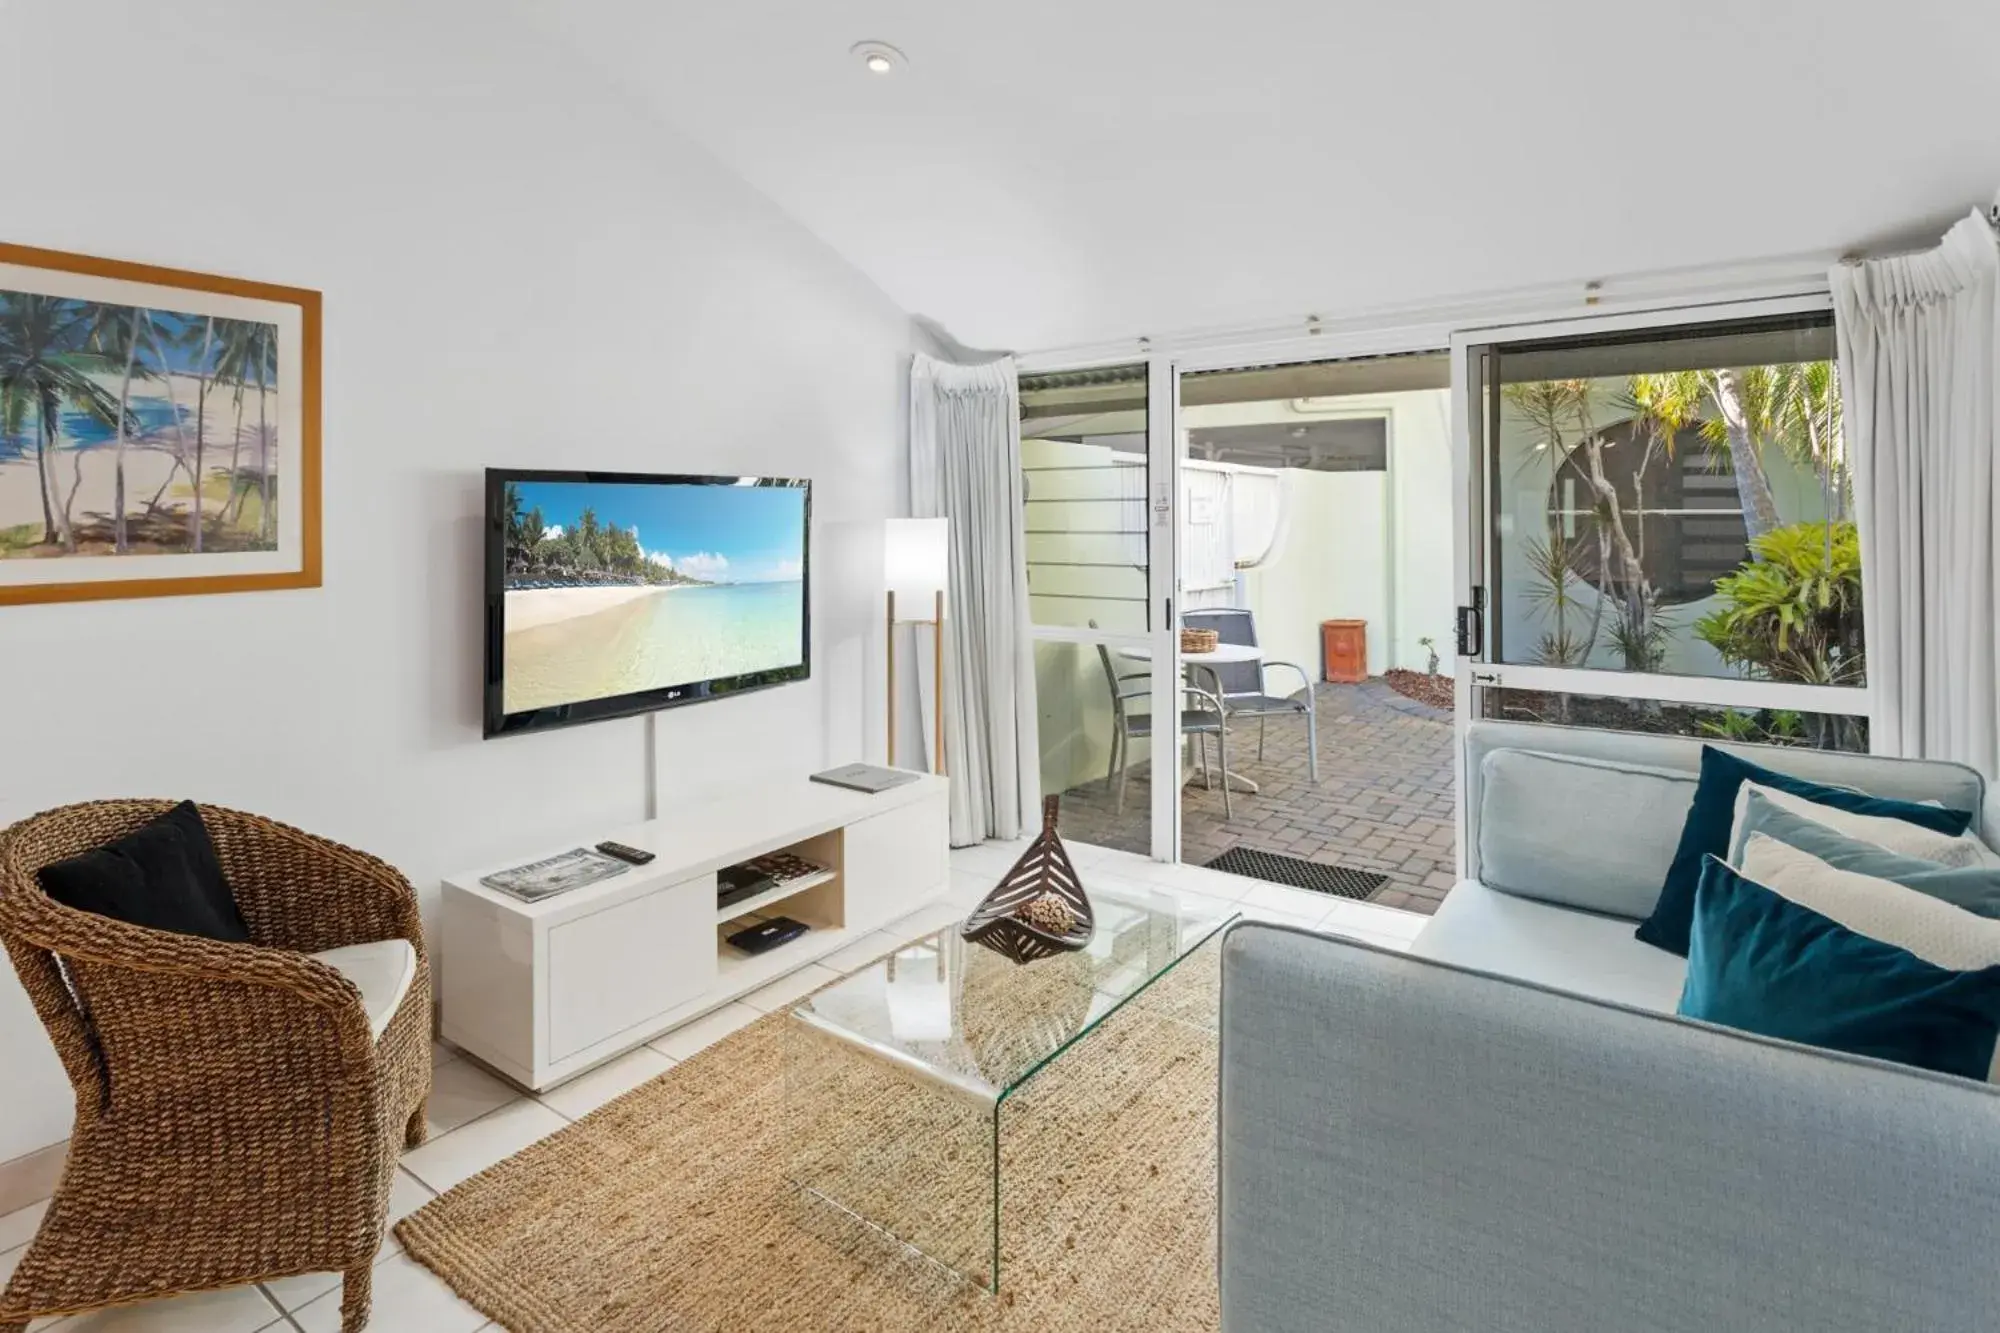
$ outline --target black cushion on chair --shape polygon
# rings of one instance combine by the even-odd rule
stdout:
[[[163,816],[106,845],[42,868],[37,875],[44,892],[61,904],[145,927],[229,942],[250,942],[248,928],[226,881],[212,841],[194,803],[184,801]]]

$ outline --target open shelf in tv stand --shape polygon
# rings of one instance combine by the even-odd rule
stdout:
[[[799,915],[798,911],[781,912],[775,909],[789,900],[830,884],[836,884],[840,877],[838,871],[828,870],[796,881],[778,885],[733,905],[718,909],[716,916],[718,926],[733,924],[748,918],[771,915],[791,915],[812,924],[809,918]],[[808,906],[818,906],[817,901]]]
[[[803,776],[681,806],[647,824],[589,834],[581,846],[608,837],[655,853],[656,860],[609,879],[535,903],[524,903],[479,882],[495,865],[444,882],[438,966],[442,1037],[494,1071],[532,1091],[558,1084],[820,958],[944,895],[949,885],[946,779],[928,776],[874,796],[810,782]],[[827,867],[829,873],[775,888],[727,908],[717,906],[717,870],[775,851],[790,851]],[[745,956],[721,942],[743,916],[789,915],[813,927],[805,935],[762,954]]]

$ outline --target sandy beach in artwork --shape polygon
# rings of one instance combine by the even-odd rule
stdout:
[[[172,375],[172,397],[189,417],[177,430],[170,426],[153,428],[142,438],[129,439],[124,448],[125,512],[137,516],[156,494],[163,508],[184,513],[192,501],[192,484],[187,472],[194,464],[195,427],[191,412],[200,382],[192,376]],[[80,448],[63,439],[46,459],[56,506],[68,505],[72,520],[81,525],[106,518],[116,510],[118,447],[109,441]],[[229,385],[211,385],[202,429],[202,467],[209,487],[225,487],[229,464],[250,470],[258,467],[256,392],[246,393],[240,417]],[[11,528],[42,528],[44,511],[37,459],[31,448],[18,456],[0,459],[0,533]],[[166,382],[158,378],[142,383],[134,398],[166,399]],[[266,422],[276,425],[278,391],[267,390]],[[268,453],[274,479],[279,475],[279,450],[274,444]],[[204,507],[212,515],[226,497],[211,493]],[[117,393],[118,381],[92,376],[108,393]]]
[[[610,586],[536,589],[511,589],[505,592],[505,627],[509,635],[586,616],[669,591],[669,587],[654,585],[614,585]]]
[[[62,449],[50,455],[58,501],[77,488],[72,513],[79,518],[112,512],[116,493],[116,448],[99,446],[88,450]],[[0,462],[0,529],[21,525],[40,525],[43,518],[36,461],[32,456]],[[132,512],[156,492],[176,468],[173,451],[150,444],[127,444],[125,455],[127,511]],[[186,482],[180,479],[181,497],[170,491],[167,498],[185,503]]]

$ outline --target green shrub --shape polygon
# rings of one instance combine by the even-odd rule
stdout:
[[[1751,539],[1753,559],[1714,584],[1719,606],[1696,622],[1696,635],[1717,649],[1726,663],[1745,668],[1754,678],[1815,684],[1860,685],[1864,683],[1861,581],[1858,537],[1853,522],[1792,524]]]

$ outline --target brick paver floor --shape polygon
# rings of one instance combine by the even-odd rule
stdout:
[[[1376,679],[1357,685],[1319,684],[1316,688],[1321,779],[1316,787],[1309,781],[1304,721],[1277,717],[1268,720],[1264,760],[1257,760],[1257,721],[1241,718],[1231,729],[1231,767],[1260,785],[1260,793],[1233,792],[1234,819],[1225,822],[1220,788],[1205,791],[1197,777],[1183,789],[1183,861],[1201,865],[1237,845],[1390,876],[1369,901],[1425,913],[1433,912],[1452,886],[1455,861],[1453,726],[1450,714],[1407,699]],[[1149,850],[1147,811],[1150,798],[1148,765],[1141,763],[1131,770],[1123,816],[1101,778],[1063,794],[1061,828],[1067,838],[1143,853]]]

